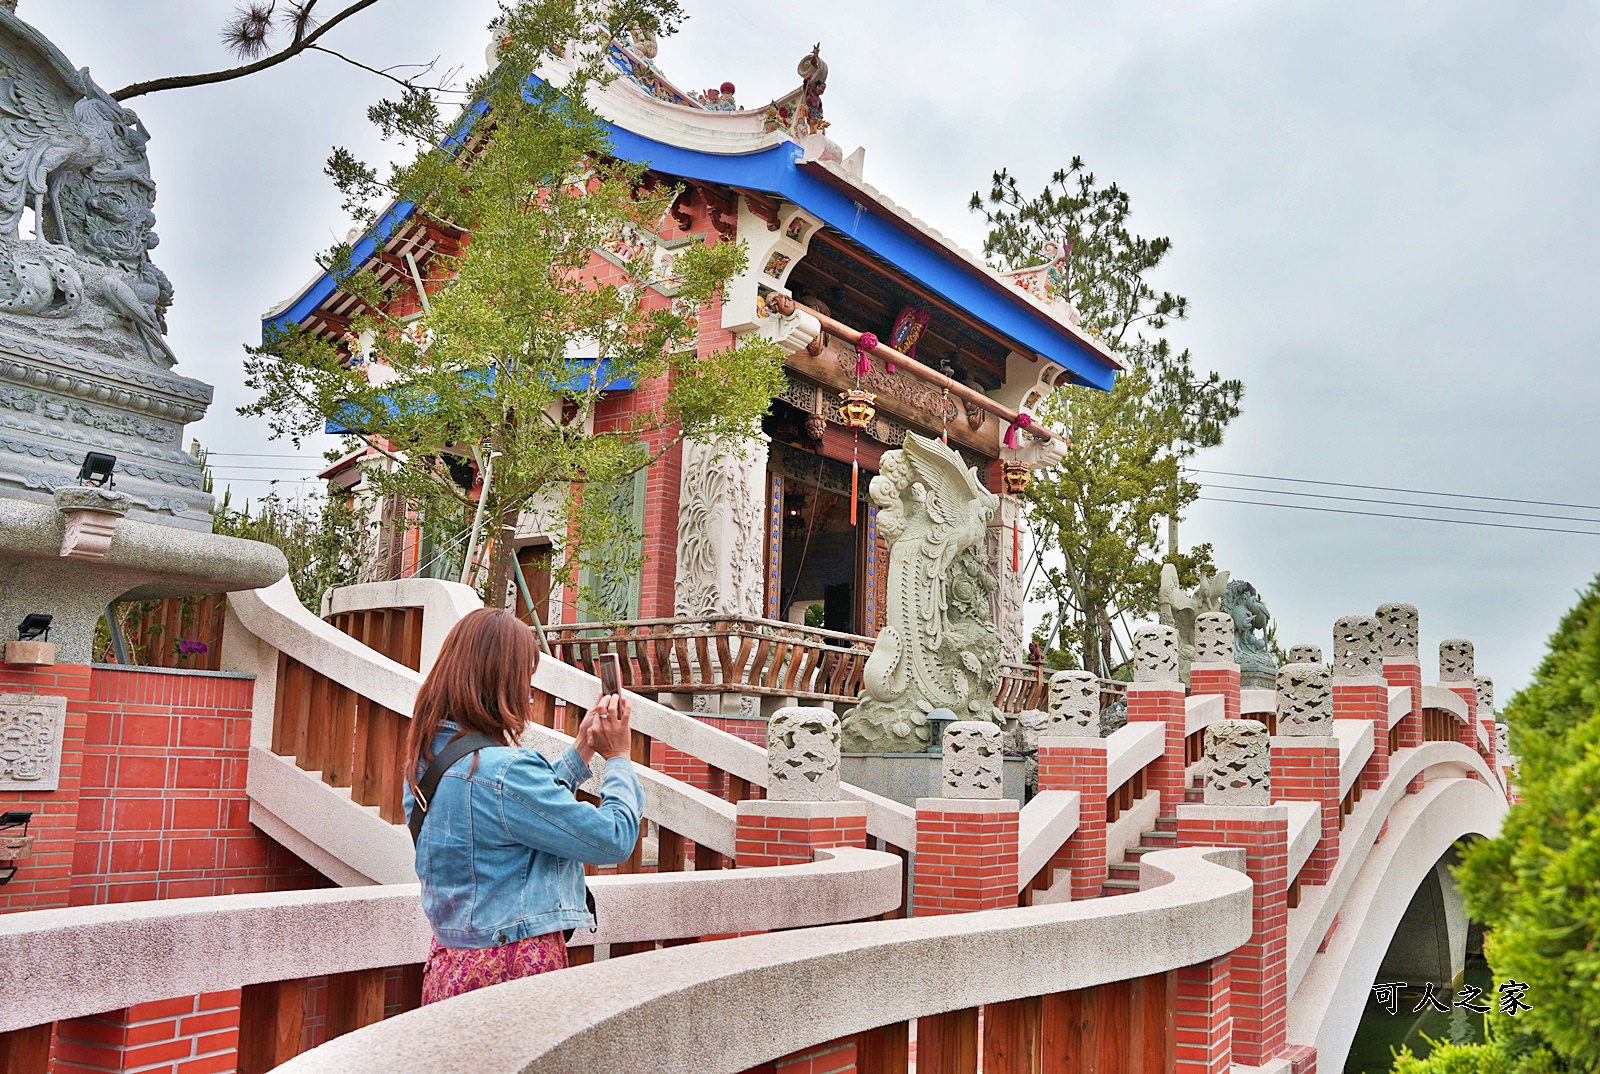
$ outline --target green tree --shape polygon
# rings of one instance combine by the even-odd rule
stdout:
[[[1488,1043],[1443,1056],[1437,1051],[1420,1060],[1406,1055],[1395,1069],[1403,1074],[1501,1074],[1600,1070],[1600,581],[1597,577],[1562,620],[1530,685],[1511,700],[1502,717],[1511,729],[1513,753],[1520,757],[1515,782],[1522,801],[1512,806],[1496,838],[1477,842],[1464,852],[1456,874],[1472,916],[1485,924],[1484,952],[1498,984],[1510,979],[1527,984],[1530,1009],[1515,1016],[1490,1015]]]
[[[274,493],[239,508],[232,506],[231,489],[226,490],[214,509],[213,528],[215,533],[268,543],[282,550],[288,562],[288,575],[303,606],[320,615],[321,597],[329,587],[352,584],[359,579],[358,551],[364,546],[365,526],[348,493],[341,496],[318,496],[307,499],[285,498]]]
[[[545,530],[558,536],[555,570],[570,583],[580,562],[599,576],[638,570],[634,522],[607,508],[617,485],[648,466],[681,437],[749,436],[783,382],[777,347],[754,337],[711,353],[695,353],[695,315],[746,262],[744,243],[694,244],[677,252],[670,281],[656,278],[652,243],[678,191],[612,155],[607,126],[591,104],[592,92],[616,75],[605,63],[605,45],[624,28],[669,33],[680,19],[675,0],[528,0],[504,10],[490,27],[499,43],[498,66],[470,87],[478,107],[447,121],[432,95],[415,87],[369,111],[383,135],[415,150],[415,157],[383,176],[341,147],[327,165],[349,208],[370,226],[391,203],[406,202],[425,219],[452,222],[471,236],[459,256],[433,263],[429,308],[415,323],[386,314],[391,296],[369,272],[353,270],[349,244],[334,247],[323,264],[362,305],[341,348],[299,330],[279,331],[248,353],[245,381],[259,396],[241,412],[266,418],[274,436],[303,437],[331,420],[361,431],[388,461],[367,471],[375,492],[414,505],[431,526],[498,537],[529,507],[546,512]],[[594,421],[603,393],[614,384],[654,381],[667,385],[619,428]],[[507,591],[510,542],[497,540],[484,587],[491,601]],[[575,65],[560,87],[530,76],[557,53]],[[587,269],[601,247],[618,252],[622,271],[598,279]],[[476,462],[482,484],[474,487],[466,461]],[[654,291],[671,285],[677,300],[668,303]]]
[[[1056,172],[1038,196],[1027,197],[1007,169],[994,173],[987,197],[974,193],[969,206],[990,224],[984,255],[1009,270],[1046,262],[1046,243],[1059,243],[1064,250],[1058,292],[1078,310],[1085,328],[1129,365],[1109,394],[1075,386],[1059,389],[1046,402],[1039,417],[1072,440],[1073,448],[1065,462],[1035,479],[1025,494],[1042,583],[1037,594],[1058,604],[1050,625],[1062,649],[1077,650],[1058,659],[1107,674],[1113,667],[1113,620],[1123,615],[1146,616],[1156,604],[1161,564],[1173,561],[1185,585],[1195,584],[1199,570],[1212,567],[1209,543],[1177,552],[1176,523],[1183,509],[1198,496],[1198,485],[1182,478],[1181,461],[1200,449],[1220,445],[1227,425],[1239,414],[1244,385],[1214,371],[1199,376],[1189,350],[1176,351],[1160,333],[1173,321],[1188,317],[1187,298],[1154,288],[1148,278],[1171,252],[1170,238],[1144,238],[1128,229],[1132,200],[1115,183],[1101,186],[1076,156],[1067,168]],[[1160,519],[1170,520],[1166,555],[1161,554]]]

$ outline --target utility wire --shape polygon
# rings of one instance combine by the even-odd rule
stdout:
[[[1230,503],[1310,511],[1395,519],[1425,521],[1494,528],[1600,536],[1600,530],[1587,530],[1531,526],[1475,520],[1417,516],[1308,505],[1254,501],[1202,495],[1198,498],[1203,501]]]
[[[1600,519],[1527,512],[1467,507],[1409,501],[1398,501],[1375,498],[1322,493],[1217,484],[1200,482],[1201,488],[1284,496],[1293,496],[1379,505],[1402,506],[1490,515],[1592,523],[1600,523]]]
[[[1560,507],[1600,512],[1600,506],[1458,493],[1316,480],[1201,469],[1185,467],[1186,472],[1241,478],[1370,490],[1509,503],[1539,506]]]

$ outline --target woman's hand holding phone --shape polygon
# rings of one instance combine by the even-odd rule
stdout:
[[[586,745],[594,752],[608,759],[620,756],[629,756],[631,752],[631,703],[623,694],[604,694],[589,711],[580,725],[578,740],[580,754]]]

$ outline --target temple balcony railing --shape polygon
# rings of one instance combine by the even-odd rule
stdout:
[[[875,641],[869,637],[757,617],[705,616],[562,624],[545,627],[552,652],[558,659],[593,674],[596,658],[609,653],[620,657],[624,687],[642,693],[721,694],[783,702],[853,704],[863,690],[862,676]],[[1000,688],[995,705],[1006,714],[1047,707],[1050,670],[1041,665],[1001,664]],[[1101,680],[1102,707],[1125,697],[1126,683]]]

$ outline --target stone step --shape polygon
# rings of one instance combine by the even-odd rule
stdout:
[[[1102,897],[1111,897],[1133,893],[1139,891],[1139,883],[1135,880],[1127,880],[1111,879],[1104,883],[1102,889]]]
[[[1204,800],[1204,790],[1197,788],[1191,788],[1185,791],[1184,802],[1191,804],[1203,804]]]
[[[1175,845],[1178,834],[1176,830],[1156,830],[1143,833],[1141,837],[1141,844],[1148,845],[1158,844],[1162,846],[1170,846]]]
[[[1158,818],[1156,824],[1156,832],[1169,832],[1175,834],[1178,828],[1178,823],[1176,818]]]
[[[1136,863],[1124,862],[1108,866],[1108,878],[1112,879],[1137,881],[1139,876],[1139,867]]]

